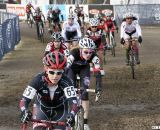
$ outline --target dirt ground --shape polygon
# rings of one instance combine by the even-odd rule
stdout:
[[[142,27],[143,37],[143,43],[140,47],[140,54],[141,64],[138,66],[136,66],[136,80],[131,79],[130,68],[125,65],[124,58],[124,49],[120,46],[118,36],[119,38],[119,34],[116,34],[117,47],[116,48],[116,57],[112,57],[108,51],[107,56],[107,63],[104,67],[106,74],[103,78],[103,93],[101,98],[99,102],[94,102],[94,95],[91,96],[89,123],[91,127],[91,130],[151,130],[155,126],[160,126],[160,100],[159,102],[160,96],[160,52],[160,35],[160,27]],[[16,47],[14,51],[6,55],[0,62],[0,130],[20,130],[20,125],[19,118],[20,112],[18,108],[20,98],[24,89],[35,74],[43,70],[41,57],[42,58],[44,50],[46,43],[41,43],[36,39],[35,30],[27,27],[25,23],[21,23],[21,40],[20,44]],[[46,33],[46,42],[48,37]]]

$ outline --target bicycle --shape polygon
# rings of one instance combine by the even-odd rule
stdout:
[[[28,17],[27,22],[28,26],[32,28],[33,23],[34,25],[34,21],[33,14],[31,13],[27,14],[29,15],[29,19]]]
[[[58,121],[52,121],[42,120],[32,119],[28,121],[31,121],[29,122],[36,123],[42,123],[46,125],[46,130],[53,130],[55,126],[65,126],[66,128],[66,130],[71,130],[71,127],[68,127],[66,123],[61,121],[56,122]],[[22,126],[22,130],[27,130],[27,123],[23,123]]]
[[[78,44],[79,38],[74,38],[70,40],[66,40],[65,42],[68,49],[71,50],[74,48],[78,47]]]
[[[84,108],[82,106],[82,97],[84,93],[88,92],[95,93],[95,89],[82,89],[80,86],[80,79],[79,75],[77,75],[76,84],[76,85],[78,89],[74,89],[77,91],[77,97],[78,111],[75,117],[75,126],[71,129],[74,130],[84,130]],[[95,101],[98,101],[99,99],[100,98],[96,95]]]
[[[39,34],[39,38],[42,43],[44,43],[44,31],[43,22],[41,20],[39,23],[38,21],[38,26]]]
[[[60,32],[61,30],[59,27],[58,23],[56,21],[55,24],[53,20],[51,20],[51,30],[48,32],[52,35],[53,32]]]
[[[132,45],[133,40],[134,41],[138,41],[138,39],[132,39],[132,37],[130,37],[130,39],[124,41],[128,41],[129,43],[129,64],[131,68],[131,70],[132,78],[135,79],[135,72],[136,58],[136,54],[135,56],[136,53]]]

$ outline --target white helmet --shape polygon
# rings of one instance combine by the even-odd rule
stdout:
[[[131,12],[124,14],[123,18],[132,17],[133,17],[133,13],[129,13]]]
[[[75,18],[73,14],[69,14],[68,17],[68,19],[74,19]]]
[[[93,40],[89,38],[84,38],[80,40],[79,43],[79,47],[81,48],[94,49],[96,48],[95,44]]]
[[[90,25],[93,26],[98,26],[99,24],[99,20],[96,18],[90,18],[89,21]]]

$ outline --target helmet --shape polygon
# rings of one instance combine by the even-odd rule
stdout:
[[[36,11],[40,12],[38,11],[40,11],[40,7],[36,7]]]
[[[74,19],[74,15],[73,14],[69,14],[68,17],[68,19]]]
[[[56,41],[61,41],[63,38],[60,32],[53,32],[53,35],[52,33],[51,38],[55,39],[53,40]]]
[[[59,8],[60,7],[56,6],[55,5],[54,10],[59,10]]]
[[[79,41],[79,46],[80,48],[84,48],[95,49],[96,48],[95,44],[92,39],[88,38],[84,38]]]
[[[90,25],[93,26],[98,26],[99,22],[100,21],[96,18],[90,18],[89,21]]]
[[[104,14],[106,15],[104,16],[109,16],[109,17],[113,14],[109,12],[108,12]]]
[[[66,65],[66,59],[64,55],[62,53],[58,52],[52,52],[48,53],[43,59],[43,63],[45,67],[46,66],[51,69],[64,69]]]
[[[123,18],[132,17],[133,17],[133,13],[129,13],[131,12],[124,14]]]

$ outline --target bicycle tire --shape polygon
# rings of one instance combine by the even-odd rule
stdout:
[[[75,125],[72,130],[84,130],[84,110],[82,106],[79,108],[79,110],[76,115],[75,120]]]
[[[44,43],[44,30],[41,24],[39,27],[39,34],[41,42]]]
[[[134,58],[134,53],[132,49],[130,51],[130,63],[131,69],[132,79],[135,79],[135,68],[134,65],[135,67]]]
[[[113,35],[110,39],[111,51],[112,56],[115,57],[115,41],[113,37]]]
[[[106,64],[106,49],[104,47],[103,54],[103,62],[105,66]]]

